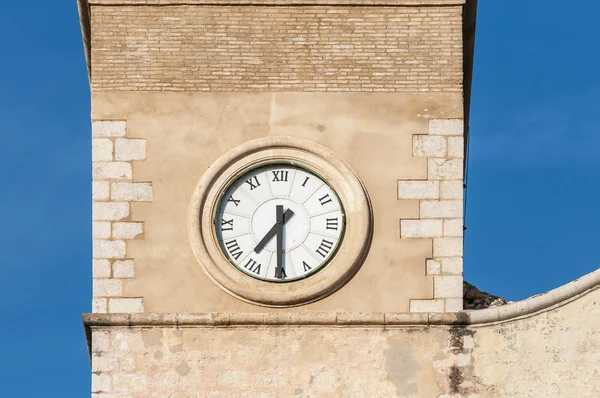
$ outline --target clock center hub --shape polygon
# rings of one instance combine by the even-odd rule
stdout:
[[[301,245],[306,239],[310,230],[310,218],[305,208],[300,204],[293,200],[286,198],[273,198],[265,202],[258,206],[252,215],[251,220],[251,232],[256,242],[260,241],[276,222],[276,205],[282,205],[284,212],[289,209],[294,213],[292,217],[284,221],[283,232],[283,245],[284,251],[290,251]],[[276,251],[276,239],[272,238],[264,248],[272,252]]]

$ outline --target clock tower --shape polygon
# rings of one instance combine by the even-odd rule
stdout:
[[[84,316],[92,361],[94,397],[369,397],[434,396],[469,392],[469,387],[453,385],[453,325],[461,323],[463,287],[463,182],[476,0],[267,0],[245,1],[194,0],[78,0],[92,95],[93,201],[93,312]]]

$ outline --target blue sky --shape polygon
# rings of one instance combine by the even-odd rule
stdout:
[[[597,254],[600,231],[600,137],[597,120],[600,92],[600,53],[597,48],[600,1],[581,0],[572,8],[557,0],[484,0],[479,6],[472,105],[465,264],[465,279],[481,288],[515,301],[551,289],[600,267]],[[2,272],[0,278],[0,384],[4,397],[89,397],[89,366],[80,314],[90,311],[91,281],[91,180],[89,92],[75,0],[4,1],[0,14],[0,134],[3,143],[0,161]]]

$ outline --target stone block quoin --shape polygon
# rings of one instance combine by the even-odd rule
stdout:
[[[419,219],[400,219],[400,239],[430,239],[432,243],[432,258],[426,260],[425,273],[433,279],[433,298],[411,299],[410,312],[456,312],[462,310],[463,280],[463,191],[464,123],[463,119],[430,119],[427,133],[413,135],[413,157],[427,157],[427,179],[423,180],[402,179],[398,181],[398,200],[419,200]]]
[[[145,181],[135,181],[133,173],[133,162],[146,160],[146,139],[127,139],[127,121],[116,121],[98,120],[92,122],[92,153],[93,171],[92,204],[93,224],[93,299],[92,304],[94,313],[144,312],[143,297],[124,297],[123,285],[126,280],[134,277],[135,261],[127,257],[127,241],[135,239],[143,239],[144,223],[131,219],[131,204],[137,202],[151,202],[153,198],[152,183]]]

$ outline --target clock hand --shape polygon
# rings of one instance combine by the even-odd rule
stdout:
[[[267,233],[257,245],[254,249],[254,253],[259,253],[270,240],[275,236],[276,232],[277,224],[275,224]],[[285,224],[294,214],[294,212],[290,209],[288,209],[284,212],[283,217],[283,224]]]
[[[283,264],[282,260],[283,248],[283,205],[276,205],[276,228],[277,250],[277,267],[275,271],[275,277],[281,279],[282,277],[282,270]]]

